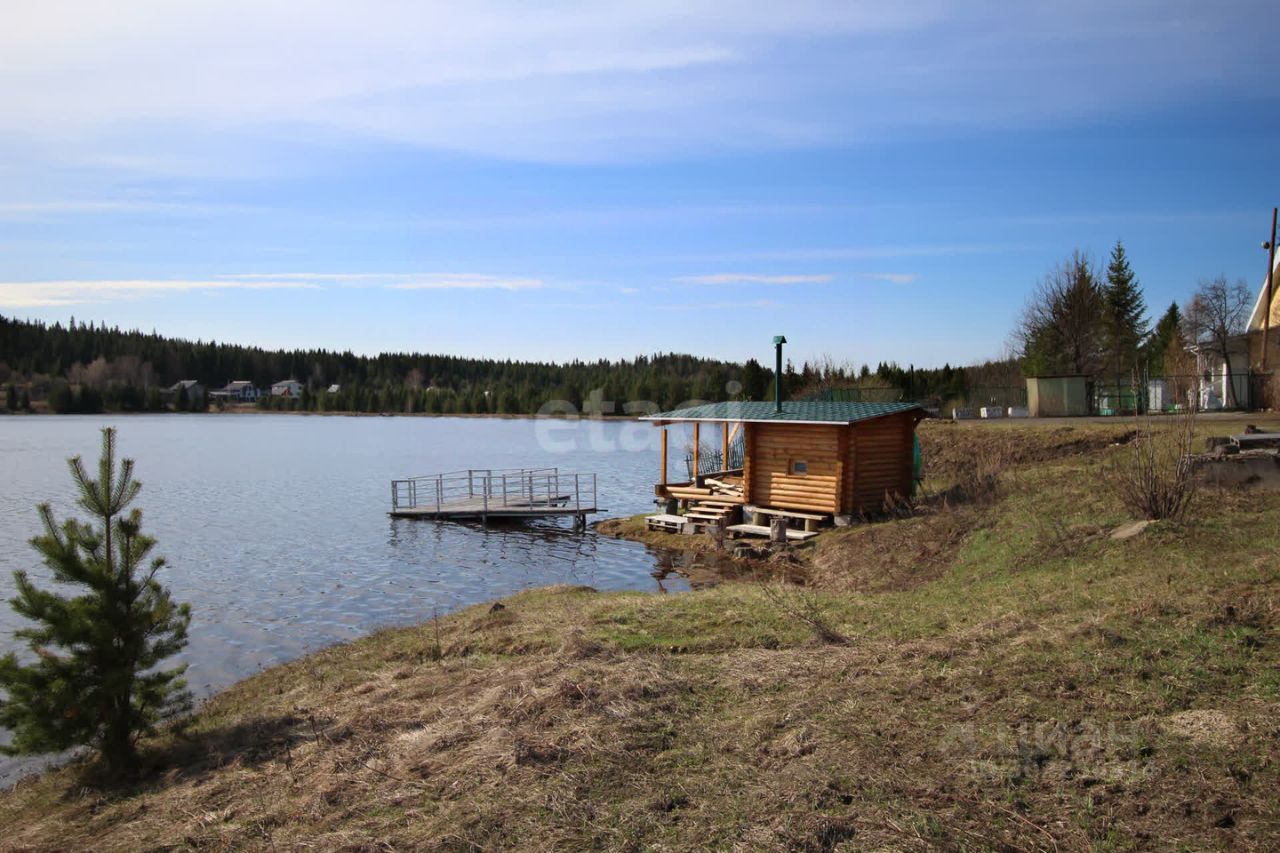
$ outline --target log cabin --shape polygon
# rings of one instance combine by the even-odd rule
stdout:
[[[770,512],[805,519],[811,531],[821,519],[879,512],[891,498],[910,496],[915,478],[915,428],[926,412],[915,402],[787,402],[734,402],[709,404],[659,413],[645,418],[662,428],[662,475],[654,491],[658,497],[694,504],[742,503],[757,518]],[[668,483],[668,426],[693,424],[693,482]],[[740,471],[704,472],[699,459],[707,425],[723,445],[722,459],[728,459],[730,440],[741,434],[743,463]],[[736,488],[718,488],[728,481]]]

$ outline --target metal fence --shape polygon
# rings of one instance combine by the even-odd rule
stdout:
[[[745,447],[744,434],[740,432],[730,441],[728,459],[724,459],[723,447],[712,448],[705,444],[699,449],[698,476],[726,471],[743,469],[745,456]],[[693,479],[693,454],[688,452],[685,456],[685,468],[690,480]]]
[[[1230,382],[1224,375],[1175,374],[1120,380],[1094,379],[1087,384],[1088,414],[1096,416],[1116,416],[1152,413],[1172,413],[1194,408],[1199,411],[1246,410],[1280,406],[1280,376],[1255,372],[1239,372],[1232,375]],[[828,389],[807,399],[839,402],[863,402],[913,400],[945,417],[950,417],[956,408],[978,409],[983,407],[1022,408],[1029,404],[1026,384],[1018,386],[977,385],[956,396],[928,395],[909,397],[903,389],[883,387]]]
[[[1189,374],[1173,374],[1126,381],[1097,380],[1089,385],[1091,415],[1114,416],[1140,414],[1176,413],[1194,409],[1200,411],[1233,410],[1249,410],[1264,404],[1262,376],[1243,371],[1230,377]]]

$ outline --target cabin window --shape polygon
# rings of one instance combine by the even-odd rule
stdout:
[[[790,466],[790,474],[800,476],[807,475],[807,461],[801,460],[792,460]]]

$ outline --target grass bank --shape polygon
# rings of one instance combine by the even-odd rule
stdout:
[[[1123,542],[1105,533],[1129,517],[1103,483],[1123,435],[1038,433],[1031,426],[983,432],[966,425],[925,429],[939,490],[961,479],[980,444],[1006,440],[1012,450],[997,489],[983,500],[826,535],[804,555],[809,587],[732,584],[682,595],[602,594],[581,587],[536,590],[409,629],[388,631],[270,670],[215,697],[183,727],[147,746],[148,771],[133,787],[103,791],[83,784],[72,766],[35,778],[0,796],[0,825],[7,846],[33,849],[246,848],[454,849],[592,847],[615,849],[999,849],[1006,850],[1269,849],[1280,844],[1280,570],[1280,494],[1216,493],[1204,497],[1185,523],[1162,522]]]

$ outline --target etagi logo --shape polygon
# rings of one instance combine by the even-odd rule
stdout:
[[[573,402],[566,400],[550,400],[538,409],[535,435],[539,448],[550,453],[568,454],[585,450],[593,452],[651,452],[657,449],[658,437],[653,425],[639,419],[658,414],[663,408],[653,400],[626,401],[619,406],[616,401],[604,399],[603,389],[594,389],[587,395],[580,410]],[[727,383],[725,389],[730,398],[741,394],[743,385],[735,380]],[[703,405],[712,401],[691,398],[671,408],[676,409]]]

